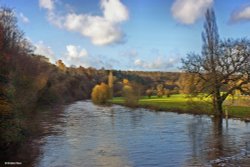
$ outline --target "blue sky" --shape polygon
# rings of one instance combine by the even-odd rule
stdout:
[[[221,39],[228,38],[234,38],[249,37],[250,33],[250,4],[249,0],[143,0],[67,0],[0,0],[0,5],[13,8],[18,18],[18,22],[21,29],[25,32],[25,36],[36,46],[35,52],[49,57],[52,63],[61,58],[66,65],[69,65],[100,68],[111,68],[124,70],[169,71],[178,71],[178,66],[180,66],[180,59],[184,57],[190,52],[195,52],[199,53],[201,48],[201,35],[204,20],[203,15],[207,8],[213,7],[216,13],[219,31]]]

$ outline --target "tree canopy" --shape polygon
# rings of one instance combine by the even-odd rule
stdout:
[[[103,83],[99,84],[101,85],[97,84],[93,89],[91,95],[92,101],[96,104],[104,104],[108,101],[109,97],[109,88],[107,84]]]

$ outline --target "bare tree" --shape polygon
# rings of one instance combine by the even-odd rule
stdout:
[[[4,7],[0,7],[0,31],[4,32],[3,33],[2,42],[3,42],[0,49],[5,52],[13,52],[23,54],[27,54],[32,53],[33,48],[32,46],[24,36],[24,34],[23,32],[19,30],[17,23],[17,19],[13,10],[9,8]]]
[[[202,33],[203,45],[202,51],[201,55],[192,53],[187,56],[187,58],[182,60],[183,66],[183,70],[189,73],[195,74],[205,83],[202,87],[202,90],[208,93],[208,96],[211,96],[213,101],[213,105],[215,113],[221,116],[223,111],[222,105],[225,99],[236,90],[246,93],[250,93],[250,88],[246,86],[250,81],[250,41],[246,39],[235,40],[229,39],[224,41],[220,41],[217,27],[216,22],[215,14],[212,9],[208,9],[205,16],[206,20],[204,26],[204,32]]]

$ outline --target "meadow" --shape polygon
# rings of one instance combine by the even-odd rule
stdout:
[[[153,97],[142,96],[139,100],[137,107],[147,108],[152,109],[158,111],[168,111],[181,113],[200,114],[213,115],[214,113],[212,109],[212,105],[211,100],[210,98],[195,97],[191,98],[186,95],[182,94],[176,94],[169,97],[163,97],[151,96]],[[246,120],[250,119],[250,101],[249,97],[247,98],[238,98],[232,99],[230,96],[224,103],[223,107],[224,109],[224,117],[228,112],[228,117],[231,118],[238,118]],[[114,97],[110,102],[114,104],[125,105],[123,97]]]

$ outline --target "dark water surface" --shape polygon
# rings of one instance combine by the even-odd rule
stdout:
[[[207,116],[197,116],[167,112],[155,112],[145,109],[132,109],[116,105],[108,107],[99,107],[94,105],[89,101],[80,101],[67,106],[61,114],[55,124],[50,124],[49,133],[41,138],[39,142],[41,143],[40,153],[33,166],[42,167],[57,167],[61,166],[72,167],[94,167],[96,166],[101,167],[105,166],[109,167],[136,166],[143,167],[152,166],[156,167],[167,166],[173,167],[174,166],[250,166],[250,124],[241,121],[231,120],[225,121],[224,119],[222,124],[214,119]]]

